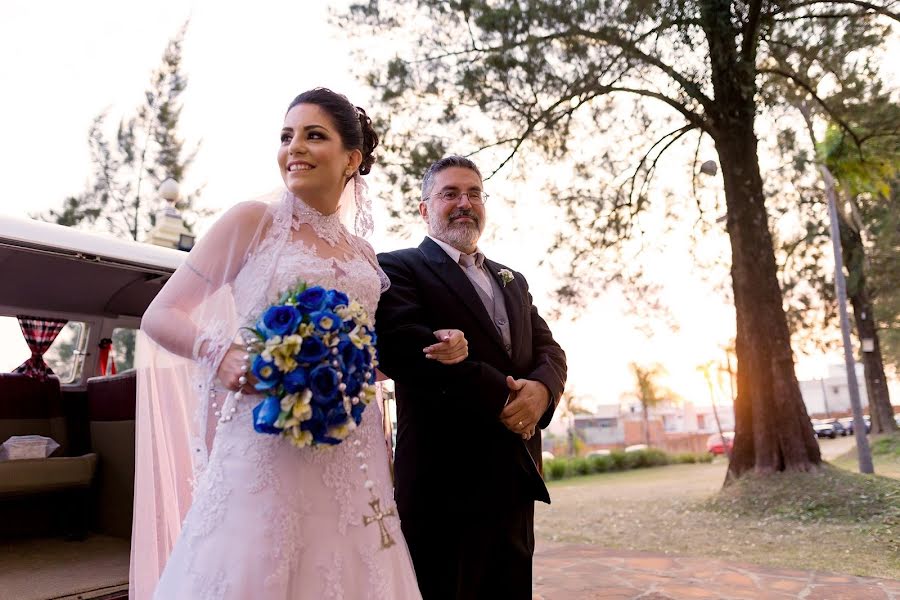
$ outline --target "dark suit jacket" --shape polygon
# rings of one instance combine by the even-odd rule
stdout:
[[[548,426],[566,382],[565,354],[532,303],[525,278],[519,273],[504,287],[497,273],[505,266],[485,259],[488,270],[502,287],[510,323],[512,351],[510,356],[469,279],[437,244],[427,237],[419,247],[380,254],[377,259],[392,283],[380,300],[376,316],[379,368],[395,382],[398,415],[397,444],[395,458],[395,498],[401,515],[433,514],[435,510],[462,512],[496,512],[513,503],[534,500],[550,501],[541,474],[541,443],[539,434],[527,442],[504,426],[498,419],[509,394],[505,375],[541,381],[549,390],[551,403],[538,424],[541,428]],[[446,328],[462,329],[468,341],[469,357],[457,365],[444,365],[424,357],[423,348],[436,342],[433,331]]]

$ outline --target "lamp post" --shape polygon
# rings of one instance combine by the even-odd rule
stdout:
[[[819,168],[823,176],[830,220],[830,228],[835,264],[835,288],[837,296],[845,362],[853,419],[859,466],[860,472],[870,474],[874,472],[870,448],[866,434],[866,427],[863,416],[855,365],[850,338],[850,328],[847,310],[847,302],[846,283],[843,269],[842,250],[839,229],[835,185],[831,172],[824,164],[820,164]]]
[[[180,188],[178,182],[173,179],[168,178],[159,185],[158,192],[160,198],[166,202],[166,206],[156,214],[156,222],[148,237],[148,242],[157,245],[173,248],[184,251],[189,251],[193,246],[195,237],[185,226],[176,204],[180,196]]]

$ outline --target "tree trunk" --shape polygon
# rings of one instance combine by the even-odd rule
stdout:
[[[650,434],[649,421],[648,408],[646,404],[642,402],[643,423],[644,427],[644,433],[645,443],[649,448],[650,444]]]
[[[842,219],[840,226],[844,260],[848,273],[848,293],[853,309],[858,338],[862,347],[863,339],[871,339],[873,343],[873,350],[862,353],[872,433],[885,433],[897,431],[898,427],[894,419],[878,336],[874,316],[874,307],[868,292],[865,274],[865,251],[860,234]]]
[[[735,440],[726,483],[748,472],[769,473],[784,470],[811,471],[821,463],[821,457],[795,375],[788,326],[783,308],[759,165],[754,127],[755,109],[754,54],[743,58],[737,47],[737,35],[731,23],[729,0],[702,0],[701,15],[709,47],[715,103],[712,114],[713,134],[722,170],[727,208],[727,226],[732,248],[732,276],[736,319],[737,397],[735,401]]]

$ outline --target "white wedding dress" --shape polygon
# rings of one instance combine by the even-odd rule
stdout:
[[[279,436],[256,433],[252,427],[251,412],[262,396],[245,396],[236,402],[231,392],[223,405],[235,407],[231,420],[218,422],[208,461],[198,477],[190,507],[153,597],[159,600],[285,600],[368,599],[401,600],[421,598],[395,509],[381,414],[377,401],[365,409],[361,425],[341,445],[297,449]],[[232,282],[232,292],[239,315],[257,293],[262,261],[276,260],[266,294],[269,304],[298,281],[344,291],[374,315],[382,286],[369,245],[363,254],[358,239],[352,239],[334,215],[324,217],[295,199],[293,234],[274,258],[263,250],[250,256]],[[372,493],[381,501],[380,508],[395,515],[365,524],[364,517],[373,515]],[[396,544],[384,548],[381,526]],[[363,486],[368,478],[375,484],[372,492]]]

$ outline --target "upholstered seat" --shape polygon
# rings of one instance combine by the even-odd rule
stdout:
[[[73,488],[88,488],[92,482],[97,464],[97,454],[92,453],[77,457],[62,457],[0,461],[0,497],[58,491]]]
[[[134,369],[110,377],[96,377],[89,379],[87,388],[91,443],[91,449],[100,456],[96,481],[96,500],[94,504],[94,524],[98,532],[125,538],[130,536],[132,519],[135,464],[135,434],[136,378]]]

